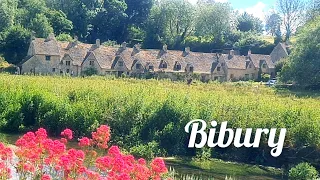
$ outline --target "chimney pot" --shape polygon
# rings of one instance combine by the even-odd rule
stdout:
[[[96,39],[96,47],[99,48],[101,44],[100,39]]]

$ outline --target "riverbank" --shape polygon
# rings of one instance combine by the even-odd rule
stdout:
[[[263,179],[265,180],[282,179],[282,173],[281,169],[270,167],[261,166],[245,164],[244,163],[228,162],[217,159],[203,160],[199,160],[188,158],[165,158],[166,165],[173,168],[177,174],[181,175],[188,175],[204,179],[214,178],[216,180],[225,180],[226,177],[237,179],[243,179],[258,180]]]

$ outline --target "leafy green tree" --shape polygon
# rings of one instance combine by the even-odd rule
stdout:
[[[48,20],[54,31],[54,33],[58,35],[64,33],[70,33],[73,28],[73,25],[71,21],[67,19],[66,15],[60,10],[50,10],[45,13],[47,14],[45,14]]]
[[[139,33],[142,33],[142,28],[144,28],[146,24],[145,22],[146,22],[150,14],[153,3],[153,0],[125,0],[126,4],[127,4],[127,8],[125,11],[127,18],[125,24],[125,33],[123,38],[128,40],[131,41],[133,37],[132,38],[132,33],[136,33],[137,31],[135,30],[139,30]],[[142,39],[144,38],[143,36]]]
[[[28,30],[19,25],[15,26],[13,26],[8,29],[3,34],[3,38],[0,43],[2,47],[0,49],[1,49],[5,59],[10,63],[14,64],[18,64],[20,61],[26,57],[28,48],[29,46],[31,34]]]
[[[246,11],[236,18],[238,19],[238,24],[237,29],[244,32],[252,31],[260,33],[262,33],[263,29],[262,21],[258,18],[253,16],[254,15],[248,14]]]
[[[4,30],[4,29],[9,27],[13,25],[17,9],[18,4],[17,0],[1,0],[0,3],[0,24],[1,24],[0,28],[0,32]]]
[[[301,31],[297,39],[295,46],[290,55],[287,63],[285,63],[281,72],[281,80],[286,82],[291,80],[296,82],[302,86],[306,87],[309,86],[317,87],[317,85],[319,89],[320,83],[320,50],[319,52],[320,44],[319,46],[320,38],[320,16],[317,19],[307,24]]]
[[[103,41],[108,40],[116,40],[119,42],[123,41],[123,36],[125,27],[124,23],[127,17],[125,13],[127,6],[125,2],[121,0],[113,0],[111,1],[105,1],[102,8],[99,11],[93,19],[92,22],[92,30],[90,31],[90,35],[89,40],[91,41],[95,41],[95,39],[99,38]]]
[[[232,26],[231,22],[232,18],[232,9],[229,3],[200,3],[198,4],[197,13],[197,18],[196,23],[195,34],[198,36],[213,36],[216,42],[222,42],[223,38],[224,35],[228,33],[232,30]]]
[[[151,12],[151,20],[150,18],[151,23],[149,25],[152,29],[146,33],[155,31],[156,35],[152,34],[150,36],[157,36],[158,40],[169,45],[169,47],[177,49],[185,39],[187,37],[191,35],[194,29],[194,18],[195,10],[193,6],[189,2],[182,0],[164,0],[158,3],[153,8]],[[151,34],[146,34],[149,35]]]
[[[35,32],[37,37],[40,37],[45,38],[51,33],[53,33],[53,29],[50,24],[48,18],[43,14],[37,14],[35,18],[31,20],[31,29]]]
[[[266,33],[267,31],[270,35],[275,36],[276,36],[279,31],[281,32],[281,16],[278,14],[274,12],[266,16]]]

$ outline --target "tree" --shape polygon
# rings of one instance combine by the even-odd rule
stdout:
[[[43,14],[37,14],[35,18],[31,20],[31,29],[35,32],[37,37],[40,37],[45,38],[51,33],[53,33],[53,29],[50,24],[48,18]]]
[[[188,2],[184,0],[163,0],[156,5],[152,10],[151,18],[150,21],[151,21],[150,26],[153,22],[154,26],[152,27],[148,27],[154,30],[148,30],[147,34],[149,32],[156,31],[158,37],[161,42],[168,44],[172,48],[178,49],[183,41],[193,32],[194,28],[194,16],[195,10],[193,6]],[[152,33],[151,36],[155,36]]]
[[[274,12],[272,12],[272,13],[266,16],[266,32],[271,35],[274,36],[276,36],[279,31],[281,32],[281,16],[278,14]]]
[[[52,27],[55,34],[58,35],[64,33],[70,33],[73,28],[73,25],[71,21],[67,19],[66,15],[60,10],[48,10],[45,14],[49,22]]]
[[[221,42],[223,38],[223,35],[229,32],[232,28],[231,23],[232,9],[229,3],[200,3],[198,4],[197,15],[197,21],[196,25],[195,34],[199,36],[213,36],[216,42]]]
[[[289,40],[292,34],[303,22],[304,13],[305,5],[303,0],[278,0],[278,4],[277,5],[279,13],[281,13],[282,18],[283,20],[283,24],[285,28],[286,33],[285,31],[286,36],[285,39],[286,41]]]
[[[90,31],[89,41],[95,41],[95,39],[99,38],[103,41],[108,40],[115,40],[119,42],[120,44],[123,39],[123,37],[125,25],[124,23],[127,17],[125,13],[127,6],[125,2],[121,0],[115,0],[111,1],[105,1],[102,8],[98,11],[95,17],[93,18],[92,23],[92,28]]]
[[[320,53],[319,49],[320,35],[319,37],[320,31],[320,16],[317,19],[309,23],[301,30],[294,48],[290,54],[288,62],[284,64],[283,68],[281,72],[281,80],[285,82],[288,81],[295,81],[300,85],[305,87],[310,86],[316,87],[320,88]]]
[[[253,31],[255,32],[262,33],[263,29],[262,21],[258,18],[253,16],[254,15],[249,14],[246,12],[245,12],[238,16],[237,21],[238,19],[238,24],[237,29],[243,32]]]
[[[309,5],[307,9],[307,15],[306,19],[307,21],[311,21],[318,17],[319,15],[320,17],[320,0],[310,0],[309,4],[308,2]]]
[[[17,9],[18,3],[16,0],[1,0],[0,3],[0,24],[1,24],[0,28],[0,32],[4,30],[4,29],[9,27],[13,25]]]
[[[31,34],[28,30],[19,25],[15,26],[11,26],[8,30],[4,32],[3,39],[0,43],[2,47],[0,49],[2,49],[4,57],[8,62],[13,64],[17,64],[23,59],[26,57],[28,48],[29,46]]]

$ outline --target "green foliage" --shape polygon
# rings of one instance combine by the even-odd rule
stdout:
[[[314,180],[318,179],[319,175],[319,174],[315,168],[311,165],[308,163],[301,163],[290,169],[289,174],[289,179],[292,180],[301,180],[303,179]]]
[[[45,13],[47,14],[45,14],[48,19],[49,22],[52,27],[55,34],[59,35],[63,33],[70,33],[73,28],[73,25],[71,21],[67,19],[66,15],[60,10],[59,11],[55,10],[50,10]]]
[[[161,155],[161,154],[158,143],[154,141],[150,142],[146,143],[148,144],[140,144],[131,148],[130,149],[130,154],[134,155],[136,157],[143,157],[148,159],[152,159],[157,156]]]
[[[70,42],[74,39],[68,34],[63,33],[61,34],[60,34],[55,38],[59,41],[65,41]]]
[[[320,33],[320,17],[306,25],[301,31],[296,42],[295,47],[289,57],[288,61],[284,66],[281,72],[281,80],[285,82],[291,80],[296,82],[302,86],[306,87],[310,86],[319,88],[320,84],[320,74],[318,73],[320,70],[320,53],[319,48],[320,36],[318,36]]]
[[[2,46],[2,51],[5,59],[10,63],[15,64],[19,63],[22,59],[26,57],[31,35],[29,31],[26,29],[18,25],[19,26],[13,26],[6,30],[3,34],[3,40],[0,41],[0,45]]]
[[[237,20],[238,22],[237,29],[244,32],[253,31],[260,33],[262,33],[263,29],[262,21],[259,18],[255,17],[252,15],[245,12],[239,16]]]
[[[96,75],[98,72],[96,68],[92,67],[88,68],[82,72],[84,74],[82,75],[89,76]]]
[[[43,14],[36,14],[36,16],[35,18],[31,20],[31,24],[30,24],[32,29],[33,29],[37,36],[38,37],[46,38],[51,33],[53,33],[53,29],[50,24],[48,18]]]

